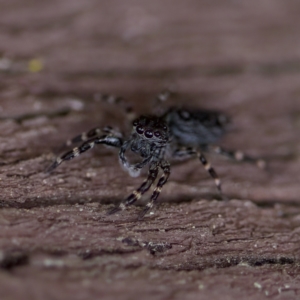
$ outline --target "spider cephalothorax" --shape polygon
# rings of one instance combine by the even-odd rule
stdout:
[[[171,108],[163,114],[159,116],[141,116],[132,122],[132,130],[128,137],[124,137],[122,133],[108,126],[102,129],[96,128],[80,135],[67,142],[67,146],[78,142],[83,142],[80,146],[76,147],[57,158],[52,165],[48,168],[48,173],[54,169],[65,160],[70,160],[88,150],[92,148],[97,144],[103,144],[114,147],[119,148],[119,159],[122,166],[128,171],[131,176],[138,176],[142,168],[148,165],[149,169],[147,179],[116,207],[110,212],[113,213],[119,210],[123,210],[128,206],[140,199],[143,194],[149,190],[156,180],[160,171],[162,174],[157,182],[149,202],[139,217],[142,217],[152,208],[160,193],[163,186],[168,180],[170,173],[169,158],[187,158],[193,156],[197,157],[214,180],[219,191],[221,194],[221,183],[216,173],[204,156],[203,151],[213,151],[239,161],[243,160],[256,163],[258,166],[263,167],[265,163],[261,160],[257,160],[245,155],[239,151],[231,151],[225,150],[220,147],[213,147],[211,144],[215,142],[225,133],[225,129],[228,119],[225,115],[217,111],[213,111],[194,109]],[[140,158],[138,162],[132,163],[128,160],[126,155],[129,150]],[[109,97],[110,103],[113,98]],[[117,97],[115,102],[120,101]],[[131,109],[126,109],[131,113]],[[166,100],[162,96],[161,99]]]
[[[140,156],[145,157],[152,155],[154,151],[164,147],[168,142],[170,138],[170,134],[168,126],[166,122],[161,118],[154,116],[141,116],[141,117],[133,121],[133,127],[131,141],[131,150],[136,153],[140,154]]]
[[[170,138],[170,134],[168,126],[164,119],[154,116],[142,116],[132,122],[133,127],[131,135],[128,140],[124,141],[120,149],[119,157],[122,165],[127,169],[130,175],[134,177],[139,175],[141,169],[146,165],[161,160],[165,153],[166,147],[168,144]],[[125,153],[129,149],[134,153],[138,155],[144,159],[136,164],[130,164],[127,159]]]

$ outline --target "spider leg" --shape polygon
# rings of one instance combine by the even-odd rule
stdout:
[[[228,157],[229,158],[239,162],[245,161],[246,162],[252,163],[257,165],[259,168],[264,169],[266,168],[266,162],[262,159],[257,159],[247,155],[240,151],[234,151],[225,149],[218,146],[216,147],[212,147],[208,148],[215,152],[215,153],[223,155]]]
[[[162,91],[155,97],[156,103],[161,103],[167,101],[174,93],[173,91],[169,89],[166,89]]]
[[[191,156],[196,154],[198,158],[206,170],[214,180],[217,188],[220,193],[221,194],[222,194],[221,183],[221,181],[218,176],[214,169],[210,164],[205,157],[202,152],[194,148],[183,148],[175,150],[174,154],[174,157],[186,157]]]
[[[158,95],[155,96],[152,106],[153,106],[153,111],[158,115],[163,115],[166,111],[167,109],[164,104],[172,97],[176,94],[174,93],[176,93],[174,88],[168,88],[170,89],[165,89],[161,91]]]
[[[96,136],[107,134],[109,134],[122,138],[122,133],[116,130],[109,126],[105,126],[104,128],[94,128],[88,131],[89,132],[84,132],[81,134],[67,141],[65,145],[68,146],[70,146],[77,143],[86,141]]]
[[[122,97],[117,96],[110,94],[101,94],[97,93],[96,95],[95,93],[95,98],[109,104],[116,105],[120,106],[123,110],[127,116],[127,119],[131,121],[135,118],[136,118],[136,114],[134,113],[133,108],[130,103],[129,103]]]
[[[165,161],[160,164],[160,167],[163,171],[163,173],[159,180],[155,189],[154,190],[149,202],[147,204],[145,208],[141,213],[139,216],[139,219],[142,219],[153,206],[154,206],[155,202],[160,194],[161,191],[163,186],[165,185],[169,177],[170,173],[170,166],[169,162]]]
[[[149,168],[148,176],[146,180],[141,184],[139,188],[135,190],[123,201],[117,206],[107,213],[109,214],[113,214],[120,210],[125,210],[127,206],[131,205],[135,202],[140,199],[143,194],[148,191],[157,177],[159,168],[159,164],[157,163],[152,163]]]
[[[122,166],[127,170],[131,177],[135,177],[139,176],[141,169],[147,164],[148,164],[151,159],[151,156],[148,157],[144,159],[140,162],[132,165],[132,164],[129,163],[125,155],[126,150],[128,149],[131,144],[131,142],[130,141],[126,141],[121,147],[119,154],[119,159]]]
[[[78,147],[73,148],[71,151],[69,151],[58,157],[56,159],[45,172],[49,173],[57,167],[64,161],[74,159],[72,158],[76,157],[90,149],[91,149],[97,144],[104,144],[110,146],[119,147],[117,148],[121,147],[121,146],[123,142],[121,138],[112,136],[110,135],[104,135],[102,136],[93,138],[86,141]]]

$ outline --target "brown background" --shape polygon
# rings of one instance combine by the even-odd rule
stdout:
[[[1,299],[220,299],[300,299],[299,249],[300,245],[299,169],[300,89],[300,4],[298,0],[216,1],[156,1],[115,1],[77,0],[43,1],[0,0],[0,187],[0,289]],[[269,168],[265,171],[248,164],[237,164],[214,155],[208,156],[223,181],[224,192],[231,200],[227,203],[214,200],[217,195],[215,186],[200,164],[194,160],[172,165],[172,174],[161,195],[159,207],[142,221],[135,220],[142,207],[132,207],[122,214],[106,216],[107,209],[130,193],[144,178],[129,178],[119,165],[116,151],[100,147],[60,167],[50,177],[43,172],[53,158],[53,154],[66,139],[95,126],[111,125],[125,130],[127,124],[122,110],[98,101],[99,93],[111,93],[125,97],[139,113],[151,111],[154,96],[163,89],[174,85],[181,96],[169,103],[223,110],[233,118],[232,130],[220,144],[268,160]],[[29,67],[35,59],[43,64],[41,72],[33,72]],[[163,252],[150,251],[151,243],[162,245]]]

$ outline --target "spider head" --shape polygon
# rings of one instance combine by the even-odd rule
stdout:
[[[169,137],[169,129],[167,123],[162,119],[157,117],[151,116],[142,116],[133,121],[133,132],[138,135],[142,139],[160,143],[164,143],[168,141]]]

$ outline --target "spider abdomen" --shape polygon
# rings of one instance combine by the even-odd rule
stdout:
[[[225,127],[228,122],[228,118],[224,115],[216,111],[200,110],[177,109],[173,108],[168,111],[164,116],[169,127],[173,139],[176,139],[176,142],[181,145],[192,146],[196,146],[208,144],[213,143],[222,137],[225,132]]]

